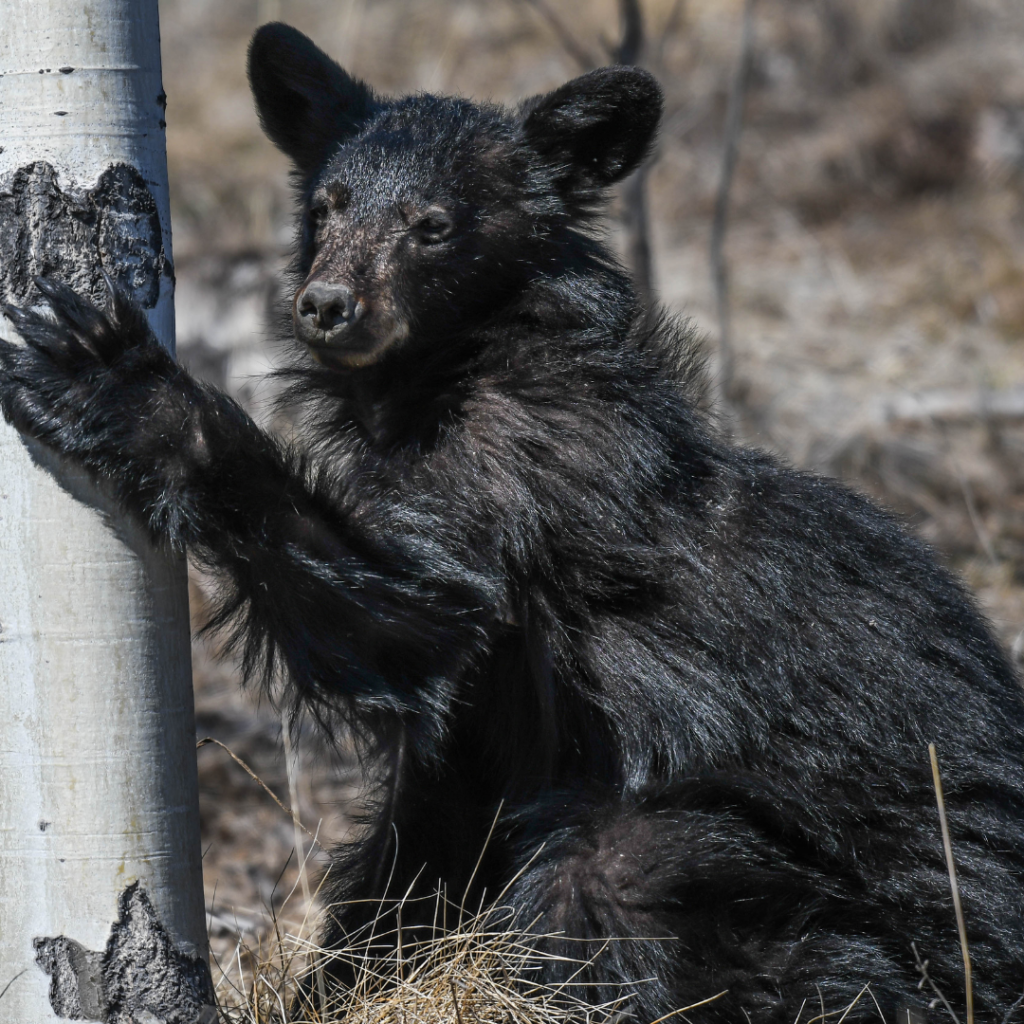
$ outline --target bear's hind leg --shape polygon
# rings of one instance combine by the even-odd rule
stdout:
[[[897,963],[865,922],[862,892],[795,860],[791,851],[774,845],[735,810],[689,809],[686,791],[628,803],[617,798],[581,809],[578,797],[526,811],[519,817],[531,838],[522,845],[524,869],[507,896],[518,925],[538,934],[544,980],[550,984],[568,983],[567,992],[593,1005],[618,1001],[631,1019],[643,1024],[717,996],[688,1017],[694,1021],[793,1023],[806,999],[805,1021],[820,1014],[819,998],[830,1012],[846,1009],[867,982],[890,1018],[898,1007],[916,1004],[912,964]],[[873,998],[867,991],[847,1020],[879,1019]],[[554,826],[544,834],[544,818]]]

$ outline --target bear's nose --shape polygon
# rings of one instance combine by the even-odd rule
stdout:
[[[342,284],[315,279],[305,286],[297,298],[296,303],[297,312],[302,319],[312,320],[315,327],[328,333],[338,328],[350,326],[359,320],[365,309],[364,304],[356,298],[351,289]]]

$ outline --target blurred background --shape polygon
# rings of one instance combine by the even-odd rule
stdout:
[[[270,391],[259,380],[283,351],[271,325],[293,229],[287,164],[259,131],[245,79],[245,48],[254,29],[267,20],[289,21],[380,92],[436,91],[509,102],[553,87],[589,67],[620,60],[642,63],[659,76],[668,100],[659,146],[647,173],[624,185],[609,211],[608,234],[645,287],[670,309],[691,318],[707,340],[725,425],[741,440],[775,451],[796,465],[839,476],[896,509],[966,578],[1019,666],[1024,655],[1024,3],[1014,0],[380,0],[161,0],[180,357],[197,373],[223,387],[268,423]],[[229,957],[240,937],[251,943],[267,930],[270,911],[301,917],[305,905],[291,820],[222,748],[210,743],[199,750],[207,895],[215,953]],[[239,690],[231,661],[216,661],[216,646],[196,644],[197,730],[226,744],[326,842],[345,835],[347,804],[358,791],[358,772],[302,726],[291,739],[291,787],[278,713]],[[712,247],[727,270],[728,292],[716,291]],[[200,617],[208,586],[197,574],[192,596]],[[723,295],[727,295],[729,353],[721,353]],[[303,833],[313,876],[324,858]],[[723,154],[734,148],[735,177],[723,179]]]

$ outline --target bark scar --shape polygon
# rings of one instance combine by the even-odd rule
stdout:
[[[201,957],[178,950],[158,918],[144,889],[136,882],[124,889],[119,898],[119,915],[103,952],[91,951],[66,936],[35,939],[36,963],[50,977],[49,1000],[55,1014],[66,1019],[104,1022],[108,1024],[210,1024],[217,1019],[208,964]]]
[[[104,170],[93,189],[61,188],[55,168],[44,160],[25,165],[0,182],[0,300],[18,306],[37,304],[41,298],[32,281],[36,275],[58,278],[102,306],[105,299],[104,271],[145,308],[153,308],[159,300],[161,274],[173,279],[173,270],[165,249],[156,201],[140,171],[125,163],[114,163]]]

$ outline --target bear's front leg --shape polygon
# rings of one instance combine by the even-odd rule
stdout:
[[[52,309],[53,319],[10,306],[4,311],[26,343],[0,342],[0,407],[9,423],[109,481],[124,507],[141,519],[154,535],[165,535],[178,546],[204,542],[209,528],[224,529],[230,522],[212,523],[207,493],[213,480],[221,487],[232,478],[251,481],[234,494],[242,496],[255,480],[285,487],[288,475],[278,448],[229,398],[194,381],[158,343],[140,309],[113,287],[105,313],[64,285],[40,278],[35,281]],[[230,520],[232,509],[221,508],[216,518]]]
[[[413,516],[373,495],[358,505],[362,526],[339,507],[330,476],[319,486],[229,397],[192,379],[159,345],[139,310],[115,291],[105,313],[65,286],[39,280],[55,319],[11,307],[5,311],[27,344],[0,341],[0,408],[10,423],[106,480],[121,504],[156,536],[188,550],[216,573],[223,583],[221,624],[232,620],[245,667],[254,675],[279,663],[287,667],[299,695],[321,702],[333,696],[365,700],[374,714],[408,715],[436,744],[456,677],[484,650],[500,599],[502,579],[474,548],[440,544],[445,532],[438,514]]]

